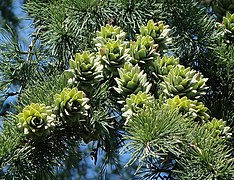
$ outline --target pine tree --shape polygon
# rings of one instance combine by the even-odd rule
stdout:
[[[217,23],[213,16],[207,13],[207,9],[196,0],[161,0],[157,1],[119,0],[57,0],[49,1],[29,0],[24,7],[34,20],[35,31],[31,36],[31,42],[28,46],[27,51],[23,50],[13,31],[9,32],[2,30],[2,36],[0,60],[3,65],[0,69],[3,77],[0,87],[5,88],[17,81],[21,88],[15,113],[9,113],[4,116],[0,139],[0,152],[1,178],[10,179],[67,179],[76,166],[77,178],[86,179],[88,165],[81,166],[85,158],[84,145],[95,165],[102,158],[103,166],[99,168],[101,179],[109,179],[104,175],[108,165],[115,165],[117,174],[123,166],[119,157],[126,153],[131,156],[118,177],[128,179],[132,178],[149,179],[234,179],[234,172],[232,130],[233,108],[233,51],[233,15],[229,13],[223,19],[223,25]]]

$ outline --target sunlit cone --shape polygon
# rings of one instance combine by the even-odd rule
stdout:
[[[139,64],[140,67],[149,66],[152,62],[154,58],[155,57],[160,55],[157,53],[156,52],[158,47],[159,46],[154,44],[154,41],[152,37],[148,35],[144,36],[140,35],[137,37],[137,41],[135,43],[134,41],[130,42],[130,49],[129,53],[132,59],[131,58],[131,63],[134,64]]]
[[[224,15],[225,17],[228,12],[232,14],[234,13],[234,0],[215,0],[213,4],[213,9],[217,17],[217,20],[220,22],[222,22]]]
[[[221,120],[223,119],[218,120],[215,118],[213,118],[212,121],[206,123],[205,126],[207,130],[214,130],[213,135],[215,137],[231,138],[231,134],[232,135],[230,130],[231,130],[229,126],[227,126],[225,121]]]
[[[55,126],[54,122],[55,118],[55,116],[52,112],[52,108],[49,106],[43,105],[45,104],[32,103],[31,105],[27,106],[23,109],[23,112],[18,114],[19,123],[18,124],[19,128],[22,128],[24,132],[24,134],[40,136],[44,135],[49,133],[52,126]]]
[[[190,67],[186,68],[182,65],[178,65],[171,69],[168,75],[167,76],[163,78],[163,82],[161,84],[163,91],[167,97],[173,97],[177,95],[181,97],[186,96],[191,99],[198,99],[202,96],[200,95],[205,95],[205,91],[207,88],[206,84],[205,84],[208,79],[207,78],[203,78],[203,75],[199,72],[194,71],[196,70],[191,70]]]
[[[154,99],[153,96],[150,95],[145,92],[143,92],[139,91],[135,96],[135,94],[131,94],[126,100],[126,102],[123,108],[122,109],[123,114],[121,115],[126,119],[125,124],[126,126],[131,117],[138,113],[139,111],[144,110],[146,109],[147,105],[148,104],[152,102],[153,102]]]
[[[168,25],[164,25],[166,24],[162,21],[160,21],[156,23],[155,24],[153,20],[149,20],[146,26],[141,26],[140,30],[140,34],[143,36],[147,36],[148,35],[152,37],[154,41],[154,44],[158,44],[158,50],[161,51],[165,49],[167,49],[167,46],[170,42],[171,44],[171,38],[169,38],[168,34],[170,30]]]
[[[104,44],[105,44],[111,39],[117,41],[115,40],[119,40],[123,41],[125,39],[126,33],[120,29],[121,28],[117,26],[113,26],[108,24],[106,26],[102,26],[101,29],[101,31],[97,31],[96,34],[96,38],[94,38],[95,45],[98,47],[100,47]]]
[[[171,69],[172,69],[177,65],[179,64],[179,58],[174,58],[173,56],[169,57],[167,56],[169,55],[164,55],[163,57],[159,57],[159,56],[155,59],[153,64],[154,74],[156,77],[157,78],[162,80],[165,76],[167,76]]]
[[[100,50],[101,60],[104,67],[104,70],[107,72],[105,73],[110,75],[110,74],[114,75],[114,77],[118,76],[118,70],[116,69],[123,67],[125,63],[125,62],[129,61],[130,56],[126,52],[126,44],[124,44],[119,40],[115,41],[113,40],[109,40],[107,43],[107,44],[101,46]]]
[[[168,106],[172,109],[174,109],[178,108],[180,112],[186,116],[187,117],[189,117],[199,122],[203,122],[208,120],[210,116],[207,113],[208,108],[204,106],[205,105],[201,102],[196,101],[198,100],[191,100],[186,97],[182,97],[181,99],[178,95],[173,98],[169,98],[167,101],[166,107],[167,106]]]
[[[133,94],[137,94],[140,91],[148,93],[149,91],[151,87],[151,83],[150,85],[148,81],[147,83],[147,79],[146,75],[143,70],[141,71],[139,66],[137,65],[134,66],[130,63],[126,63],[123,68],[118,69],[119,74],[120,78],[115,78],[115,79],[117,83],[118,87],[115,87],[115,90],[120,94],[126,97],[129,95]]]
[[[79,83],[82,86],[88,86],[97,84],[101,80],[103,79],[103,75],[102,74],[103,68],[99,61],[98,60],[95,54],[88,51],[84,51],[82,54],[78,53],[76,55],[75,60],[72,60],[72,58],[69,62],[70,66],[70,69],[66,71],[65,71],[67,75],[70,79],[69,80],[70,83],[77,84]]]
[[[78,89],[76,88],[71,88],[73,89],[68,88],[64,88],[62,92],[60,94],[56,94],[55,97],[55,110],[68,124],[71,123],[76,122],[80,120],[82,120],[88,116],[88,109],[89,111],[90,106],[88,105],[89,99],[85,97],[85,95],[83,91],[78,91]]]
[[[223,17],[223,22],[225,29],[225,35],[228,41],[232,43],[234,43],[234,13],[232,14],[231,14],[228,12],[226,16],[227,17]]]

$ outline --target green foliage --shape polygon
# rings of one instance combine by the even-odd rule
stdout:
[[[192,0],[165,0],[163,6],[164,13],[172,29],[171,34],[174,38],[173,39],[172,49],[173,56],[180,58],[180,63],[186,66],[190,66],[202,73],[205,77],[209,79],[206,83],[209,88],[207,90],[206,96],[203,96],[205,104],[214,116],[228,121],[230,126],[233,120],[232,104],[233,84],[230,79],[233,77],[233,73],[231,69],[233,49],[232,44],[227,45],[223,36],[224,32],[224,29],[218,26],[215,18],[209,14],[210,10],[205,7],[200,5],[198,1]],[[216,0],[213,4],[220,3],[220,9],[224,7],[221,4],[229,3],[230,9],[233,4],[228,1]],[[224,8],[225,13],[218,18],[222,21],[222,17],[226,15],[226,11]]]
[[[202,73],[208,76],[212,76],[209,70],[215,65],[214,58],[216,57],[215,52],[213,49],[217,46],[216,43],[219,38],[218,32],[216,28],[216,24],[215,19],[208,15],[206,9],[201,7],[197,0],[164,0],[163,7],[163,11],[167,20],[172,28],[171,34],[174,38],[173,39],[172,49],[175,56],[180,58],[180,62],[182,65],[194,67],[195,69],[199,69]]]
[[[66,123],[60,121],[61,114],[57,114],[55,110],[56,118],[51,133],[44,133],[42,137],[32,136],[26,136],[22,138],[20,142],[18,141],[16,146],[8,153],[3,155],[1,165],[3,168],[9,161],[8,165],[7,172],[11,174],[16,178],[29,177],[27,178],[37,177],[41,179],[53,178],[48,176],[53,174],[53,168],[62,163],[63,160],[67,158],[67,155],[71,153],[71,150],[78,146],[81,140],[87,143],[93,140],[98,142],[95,152],[100,148],[109,153],[105,156],[110,156],[113,152],[113,148],[116,148],[119,140],[117,130],[113,129],[111,124],[114,120],[109,115],[107,107],[111,107],[106,100],[105,88],[103,87],[96,90],[92,96],[95,100],[90,101],[92,106],[96,103],[96,107],[92,107],[93,112],[87,114],[87,108],[85,114],[89,116],[89,120],[85,122],[78,118],[79,123],[71,126],[67,126]],[[76,92],[76,87],[73,91],[65,92],[59,96],[59,94],[55,96],[57,102],[60,102],[61,97],[72,97],[66,104],[67,111],[77,109],[77,103],[74,103],[76,99],[80,102],[82,101],[80,108],[83,109],[87,106],[87,98],[80,99],[84,94],[80,91]],[[82,111],[78,111],[68,114],[71,116],[65,118],[65,119],[69,125],[69,118],[76,117]],[[15,124],[12,128],[19,131],[17,124]],[[79,157],[79,152],[74,151],[73,154]],[[14,118],[12,122],[16,123],[18,118]],[[11,136],[16,135],[13,132],[8,134]],[[95,154],[94,157],[95,162],[97,161],[97,157]],[[5,144],[4,148],[9,147],[10,143],[9,145]],[[45,92],[49,92],[48,88]],[[103,105],[105,101],[107,105]],[[58,104],[61,105],[62,101]],[[49,90],[53,92],[53,89]],[[38,156],[39,153],[42,156]],[[39,170],[42,173],[38,173]]]
[[[154,173],[155,177],[160,176],[160,173],[167,172],[168,167],[163,165],[169,163],[173,159],[180,156],[182,153],[180,146],[182,146],[182,137],[185,132],[189,124],[182,123],[186,120],[176,111],[172,111],[167,108],[162,108],[152,103],[146,111],[142,110],[138,115],[133,117],[126,128],[129,133],[130,134],[125,136],[125,138],[131,141],[125,145],[126,150],[132,152],[131,159],[128,163],[130,166],[134,161],[139,161],[138,171],[143,165],[152,170],[152,174]],[[152,159],[156,159],[155,165],[153,164],[154,160]]]
[[[19,105],[22,106],[17,108],[22,111],[22,107],[29,105],[31,104],[29,103],[39,103],[43,104],[43,103],[50,106],[53,106],[54,102],[54,94],[59,93],[66,87],[68,86],[68,81],[67,77],[63,74],[62,75],[58,75],[56,71],[51,75],[49,76],[43,73],[44,76],[42,76],[42,72],[38,72],[40,73],[37,73],[36,78],[34,81],[28,82],[28,83],[24,90],[21,94],[19,98]]]
[[[1,89],[4,90],[11,83],[15,80],[22,81],[22,85],[25,86],[26,82],[29,78],[29,74],[34,75],[33,71],[35,70],[36,63],[32,62],[30,64],[29,60],[26,55],[22,49],[22,44],[19,43],[16,34],[13,30],[9,29],[8,30],[0,29],[1,34],[0,45],[0,58],[2,66],[0,68],[1,75],[4,80],[5,81],[1,81]]]
[[[190,122],[186,119],[179,115],[177,111],[173,111],[169,108],[161,107],[157,107],[150,105],[147,111],[142,110],[138,115],[133,117],[129,122],[129,126],[127,126],[127,131],[130,133],[124,137],[131,141],[127,143],[125,147],[128,151],[132,152],[132,156],[128,164],[129,165],[136,161],[140,162],[138,169],[143,168],[138,173],[142,179],[160,178],[162,172],[169,173],[168,176],[173,179],[177,177],[181,179],[191,179],[195,178],[210,179],[214,178],[229,179],[233,178],[233,159],[231,156],[231,150],[227,150],[227,146],[224,139],[216,135],[220,135],[219,126],[210,128],[214,122],[200,126]],[[224,123],[220,121],[220,125]],[[221,125],[220,129],[224,129]],[[168,167],[171,170],[168,172]]]
[[[232,32],[234,32],[234,25],[233,27],[234,19],[234,14],[227,13],[226,17],[223,18],[224,25],[226,29]]]
[[[214,75],[212,78],[212,82],[211,86],[213,91],[213,93],[212,93],[206,97],[206,103],[209,108],[214,116],[214,117],[223,119],[228,122],[229,125],[233,126],[233,120],[234,114],[233,107],[233,103],[234,93],[233,95],[234,87],[234,81],[233,83],[234,73],[233,69],[234,67],[234,47],[233,45],[221,44],[221,46],[219,46],[215,49],[219,52],[220,57],[221,57],[219,61],[217,62],[215,70]],[[209,100],[212,99],[212,101]]]
[[[227,150],[227,146],[224,140],[220,138],[214,138],[213,135],[217,129],[207,129],[205,125],[201,127],[196,126],[188,132],[186,136],[187,142],[187,148],[185,145],[185,152],[179,161],[178,160],[179,164],[183,166],[182,170],[178,172],[178,177],[184,179],[189,179],[193,178],[197,179],[201,178],[202,179],[231,179],[234,177],[233,166],[233,159],[231,155],[231,150]]]
[[[0,150],[0,154],[1,160],[0,158],[1,168],[3,168],[3,164],[1,164],[5,161],[4,158],[5,157],[13,151],[18,145],[23,135],[22,136],[22,132],[19,131],[17,127],[17,123],[16,121],[17,117],[12,115],[13,116],[8,117],[3,123],[3,127],[1,127],[0,138],[0,142],[1,146]]]
[[[151,18],[156,17],[157,14],[159,14],[158,10],[160,9],[161,5],[161,0],[154,1],[150,0],[143,1],[137,0],[131,0],[133,1],[125,0],[113,0],[114,4],[112,6],[116,5],[117,9],[117,16],[115,16],[117,24],[118,25],[125,31],[127,32],[127,36],[129,39],[133,39],[136,33],[138,33],[141,25],[146,24],[148,20],[153,19]]]

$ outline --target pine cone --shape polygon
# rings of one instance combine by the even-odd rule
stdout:
[[[129,95],[133,94],[137,94],[140,91],[144,92],[145,91],[146,93],[149,92],[150,88],[151,88],[151,84],[148,83],[146,75],[143,70],[141,71],[139,66],[137,65],[134,66],[130,63],[126,63],[123,68],[118,69],[119,74],[120,78],[115,78],[115,79],[117,83],[118,87],[114,87],[115,90],[120,94],[126,97]]]
[[[169,74],[165,77],[164,76],[163,81],[161,84],[163,91],[168,97],[173,97],[177,95],[181,97],[186,96],[191,99],[199,99],[201,95],[204,95],[207,88],[206,84],[205,84],[208,79],[202,77],[204,76],[200,73],[190,69],[190,67],[189,67],[185,69],[185,67],[181,65],[177,65],[177,66],[170,70]]]
[[[19,123],[18,124],[19,128],[21,128],[24,130],[24,134],[28,134],[34,136],[32,135],[41,136],[49,133],[51,127],[54,126],[55,126],[54,121],[56,116],[53,114],[52,113],[52,109],[50,106],[46,106],[45,104],[32,103],[31,105],[27,106],[23,109],[23,112],[18,114]]]
[[[139,35],[136,42],[131,42],[130,45],[130,49],[129,53],[132,58],[131,61],[132,64],[139,64],[140,67],[145,67],[149,66],[153,62],[154,58],[155,57],[160,55],[157,53],[156,53],[158,46],[159,45],[154,45],[154,41],[152,37],[148,35],[144,36]]]
[[[153,20],[149,20],[146,26],[141,26],[140,29],[140,33],[142,36],[146,36],[148,35],[152,37],[154,41],[154,44],[158,44],[158,51],[163,51],[161,50],[167,49],[167,46],[170,42],[171,44],[171,38],[169,38],[168,34],[170,30],[168,25],[165,25],[163,21],[160,21],[156,23],[155,24]]]
[[[97,31],[96,34],[96,38],[94,38],[94,42],[97,44],[94,44],[98,47],[100,47],[108,42],[110,39],[115,41],[119,40],[124,41],[126,34],[125,32],[120,29],[120,27],[116,26],[112,26],[108,24],[106,26],[102,26],[101,29],[101,31]]]
[[[145,92],[143,92],[139,91],[135,96],[135,94],[131,94],[126,100],[126,103],[122,109],[123,114],[121,115],[126,118],[125,124],[126,126],[131,117],[138,113],[139,111],[144,110],[146,109],[146,105],[154,100],[153,96],[150,95]]]
[[[97,84],[101,80],[103,79],[103,75],[102,74],[103,68],[102,66],[96,57],[97,56],[93,53],[89,54],[91,53],[88,51],[84,51],[82,54],[78,53],[76,55],[75,60],[73,60],[71,59],[69,63],[70,65],[70,70],[65,71],[68,76],[69,78],[70,76],[69,82],[74,84],[78,84],[82,86],[88,86]]]
[[[218,120],[215,118],[213,118],[212,121],[208,122],[203,126],[207,127],[205,128],[209,130],[214,130],[213,132],[213,136],[216,137],[218,137],[231,138],[231,134],[232,135],[230,131],[230,127],[228,126],[226,126],[226,122],[222,120],[223,119]]]
[[[83,91],[78,91],[78,89],[76,88],[71,88],[73,89],[68,88],[64,88],[62,92],[60,94],[56,94],[55,97],[55,110],[59,116],[60,115],[68,124],[71,123],[78,122],[84,119],[88,116],[88,109],[89,111],[90,106],[88,105],[89,99],[85,97],[85,95]]]
[[[172,109],[174,109],[178,108],[180,112],[184,115],[186,116],[184,117],[189,117],[195,120],[195,121],[202,122],[207,121],[209,118],[210,116],[205,112],[209,109],[206,107],[205,107],[203,103],[196,100],[191,100],[186,97],[182,97],[181,99],[178,95],[173,98],[168,99],[167,102],[166,106],[168,106]]]
[[[177,65],[179,64],[179,58],[174,58],[173,56],[169,57],[167,56],[169,55],[164,55],[162,58],[158,56],[157,59],[155,59],[153,64],[154,74],[157,79],[161,79],[161,80],[166,76],[167,76],[171,69],[172,69]]]
[[[129,61],[130,56],[126,52],[126,44],[123,44],[120,40],[114,41],[115,40],[110,40],[106,43],[108,44],[102,45],[102,47],[100,49],[101,60],[107,75],[105,76],[109,76],[111,74],[115,76],[113,77],[117,77],[118,76],[118,72],[117,69],[123,67],[125,63],[125,62]]]
[[[226,16],[227,17],[223,17],[223,22],[225,29],[225,34],[226,38],[230,43],[234,42],[234,13],[232,14],[231,14],[228,12]]]

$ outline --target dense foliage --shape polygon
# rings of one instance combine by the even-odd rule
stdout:
[[[32,41],[27,51],[23,50],[13,32],[3,31],[0,59],[4,66],[0,67],[3,78],[1,86],[7,93],[7,88],[14,83],[20,86],[18,104],[15,108],[17,112],[8,114],[4,117],[0,140],[0,161],[3,177],[11,178],[52,179],[57,177],[56,170],[63,166],[69,170],[84,158],[79,149],[83,145],[91,146],[90,155],[95,163],[102,157],[105,165],[112,164],[116,159],[118,164],[119,153],[131,155],[131,157],[125,168],[133,166],[135,170],[128,173],[143,179],[157,179],[165,177],[172,179],[234,179],[234,173],[232,129],[234,112],[233,108],[234,72],[233,19],[234,15],[230,10],[223,18],[223,24],[217,23],[215,18],[207,13],[207,9],[216,6],[216,1],[203,7],[199,2],[192,0],[129,1],[125,0],[91,0],[87,1],[77,0],[59,0],[47,1],[29,0],[26,4],[25,8],[34,20],[35,31],[32,35]],[[76,158],[75,162],[70,161],[71,156]]]

